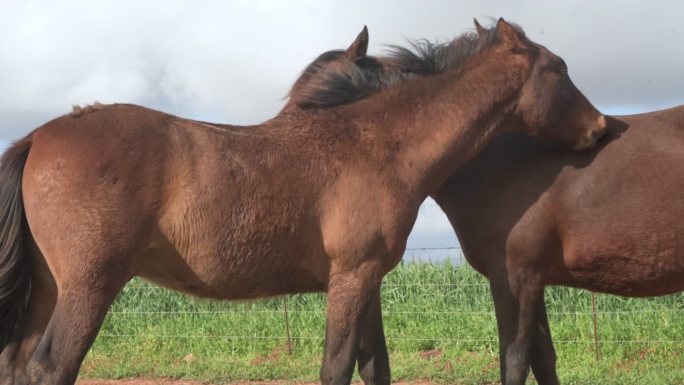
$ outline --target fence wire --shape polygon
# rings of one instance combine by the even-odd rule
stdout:
[[[249,304],[238,305],[222,302],[193,301],[182,295],[138,281],[126,287],[110,312],[98,339],[134,339],[183,340],[204,339],[242,341],[310,341],[318,343],[323,342],[323,333],[316,334],[308,327],[302,327],[299,319],[315,319],[319,329],[325,318],[325,300],[318,297],[295,296],[290,298],[290,306],[279,306],[283,298],[268,300],[269,308],[254,308]],[[464,260],[458,246],[432,247],[408,248],[406,252],[437,251],[458,251],[457,264],[444,267],[432,266],[428,270],[430,282],[421,281],[421,277],[404,279],[401,283],[391,277],[383,285],[383,316],[386,321],[399,320],[398,324],[420,325],[435,317],[442,317],[445,324],[450,317],[466,322],[480,323],[493,332],[488,335],[471,338],[454,333],[425,336],[407,333],[410,328],[401,329],[392,322],[386,323],[387,343],[416,342],[478,344],[491,347],[497,345],[496,324],[488,282],[474,273],[463,274],[467,279],[453,281],[457,274],[447,269],[470,269],[462,266]],[[621,330],[603,330],[604,325],[615,320],[629,319],[634,328],[643,328],[647,325],[661,325],[665,331],[668,327],[684,332],[684,296],[680,295],[666,301],[637,299],[633,300],[616,299],[607,295],[595,296],[588,291],[567,289],[550,292],[547,288],[547,313],[551,322],[552,333],[556,323],[563,323],[565,328],[578,330],[577,338],[555,338],[554,343],[562,345],[583,344],[592,345],[598,354],[601,345],[684,345],[681,335],[636,332],[633,338],[622,338]],[[282,329],[269,330],[279,335],[264,335],[263,330],[253,333],[198,332],[194,333],[177,332],[165,333],[155,329],[156,323],[165,318],[203,317],[214,322],[236,316],[245,317],[257,325],[261,317],[280,317],[286,323]],[[570,300],[582,304],[580,309],[568,309]],[[596,329],[592,334],[586,330],[592,319]],[[472,301],[471,308],[461,307],[463,301]],[[420,308],[422,301],[433,307]],[[444,269],[444,277],[439,277],[440,267]],[[599,305],[594,310],[590,299]],[[148,308],[144,306],[159,306],[163,308]],[[158,298],[165,298],[160,306]],[[136,325],[127,328],[128,323]],[[448,330],[458,330],[458,326]]]

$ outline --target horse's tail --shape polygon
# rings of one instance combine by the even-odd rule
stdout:
[[[23,171],[32,143],[32,134],[15,143],[0,157],[0,352],[4,349],[13,333],[19,324],[26,309],[30,286],[30,278],[29,263],[26,247],[26,225],[22,195],[22,179]]]

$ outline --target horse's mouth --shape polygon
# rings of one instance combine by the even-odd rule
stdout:
[[[590,132],[583,136],[573,148],[576,151],[583,151],[593,149],[600,138],[604,136],[607,130],[607,126],[605,116],[601,115],[597,120],[597,129]]]
[[[588,135],[580,139],[580,140],[573,148],[573,150],[578,151],[584,151],[593,149],[596,145],[597,142],[600,137],[596,137],[592,135]]]

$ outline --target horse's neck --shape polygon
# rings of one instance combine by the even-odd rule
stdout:
[[[403,138],[401,149],[395,157],[397,172],[405,179],[406,185],[416,189],[413,193],[419,199],[423,199],[437,188],[462,165],[479,153],[500,128],[500,123],[505,113],[511,106],[515,96],[524,81],[522,71],[509,68],[493,68],[496,64],[488,66],[484,64],[470,68],[449,85],[449,80],[457,77],[446,75],[426,80],[428,84],[418,85],[417,95],[430,95],[417,98],[405,97],[406,106],[395,106],[396,110],[402,112],[394,115],[392,125],[398,130],[397,134]]]

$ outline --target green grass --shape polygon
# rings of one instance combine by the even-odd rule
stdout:
[[[200,300],[157,288],[136,279],[119,296],[83,366],[80,376],[98,378],[163,377],[196,379],[221,383],[236,380],[265,380],[316,381],[321,360],[325,318],[325,296],[321,294],[289,296],[288,301],[293,353],[288,355],[283,314],[284,298],[242,303]],[[427,379],[442,383],[483,384],[494,382],[499,378],[495,320],[487,282],[469,267],[456,267],[446,264],[405,263],[397,267],[385,280],[383,287],[383,310],[394,380]],[[547,288],[546,302],[558,355],[559,376],[564,384],[684,384],[684,294],[650,299],[628,299],[605,295],[597,295],[599,313],[600,361],[596,363],[591,312],[591,294],[585,291],[565,288]]]

